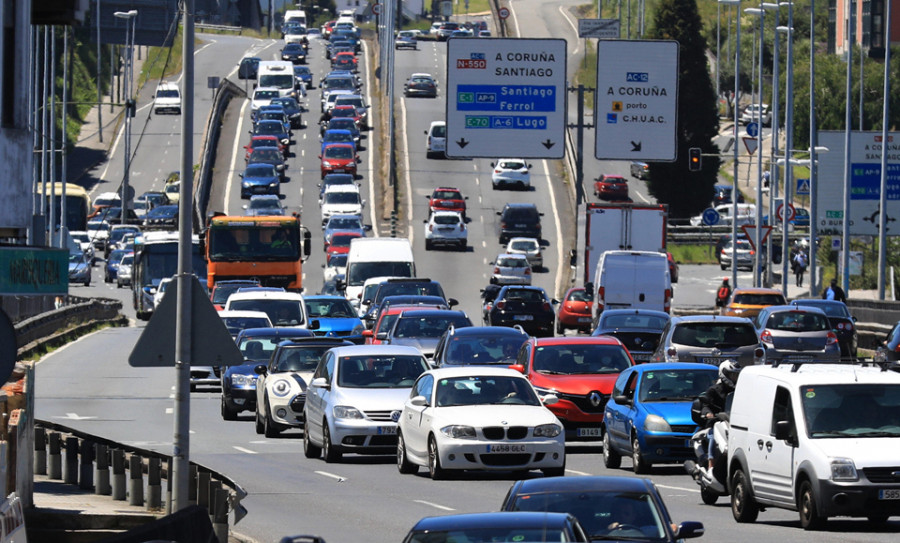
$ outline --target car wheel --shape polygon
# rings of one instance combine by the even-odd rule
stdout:
[[[433,246],[432,241],[427,239],[425,241],[425,247],[426,251],[431,250]]]
[[[545,477],[561,477],[565,476],[566,467],[565,460],[563,465],[559,467],[555,468],[546,468],[541,470]]]
[[[327,420],[323,420],[323,445],[322,449],[326,463],[334,463],[340,461],[342,457],[342,453],[336,449],[331,440],[330,431],[328,425]]]
[[[272,420],[271,414],[268,402],[266,402],[265,409],[266,417],[264,421],[264,433],[265,437],[270,438],[274,438],[280,435],[281,430]]]
[[[255,412],[255,430],[256,434],[262,435],[264,432],[264,425],[262,419],[260,415],[260,406],[257,404]]]
[[[309,430],[309,424],[305,420],[303,430],[304,434],[303,439],[303,445],[304,455],[306,458],[315,459],[321,457],[321,448],[315,445],[311,442]]]
[[[556,334],[562,336],[560,335],[564,335],[565,331],[565,329],[559,319],[557,319],[556,326]]]
[[[418,466],[410,462],[406,453],[405,442],[402,433],[398,432],[397,463],[398,471],[402,474],[414,474],[418,472]]]
[[[105,275],[104,280],[107,283],[111,283],[112,281],[109,275]]]
[[[445,470],[441,467],[439,453],[435,437],[430,435],[428,446],[428,460],[429,474],[432,480],[440,480],[445,478],[446,474]]]
[[[632,440],[632,450],[633,470],[635,474],[646,474],[650,472],[651,468],[651,464],[644,459],[642,455],[638,439],[635,435]]]
[[[621,455],[612,449],[610,442],[608,431],[603,431],[603,461],[606,468],[611,469],[618,469],[621,464]]]
[[[732,477],[732,481],[731,488],[732,492],[731,501],[731,507],[734,519],[739,523],[752,523],[758,518],[759,508],[755,500],[752,496],[748,483],[742,470],[738,469]]]
[[[704,504],[709,505],[714,505],[718,498],[718,494],[707,488],[703,487],[701,490],[701,498]]]
[[[818,510],[812,485],[809,481],[804,481],[801,485],[800,490],[798,508],[801,526],[805,530],[819,530],[823,528],[828,518],[821,515]]]
[[[238,412],[233,410],[228,407],[224,396],[223,394],[221,401],[221,413],[223,420],[230,421],[238,420],[237,419]]]

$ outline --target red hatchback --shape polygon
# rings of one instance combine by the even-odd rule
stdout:
[[[245,161],[249,161],[250,156],[254,149],[265,147],[277,147],[284,157],[286,154],[286,147],[280,142],[276,136],[270,135],[258,135],[253,137],[252,136],[248,145],[244,146],[245,152]]]
[[[323,154],[318,156],[321,160],[321,174],[322,178],[331,173],[347,173],[355,176],[357,172],[357,165],[358,159],[354,145],[337,143],[327,145],[324,149]]]
[[[466,198],[461,193],[459,189],[450,187],[441,187],[435,189],[429,198],[429,206],[430,212],[439,211],[453,211],[461,213],[464,219],[466,216]]]
[[[326,255],[329,256],[333,254],[345,254],[349,253],[349,249],[352,239],[357,238],[362,236],[357,232],[335,232],[330,236],[330,241],[326,246]]]
[[[341,118],[352,118],[358,127],[361,125],[361,115],[355,106],[351,105],[339,105],[331,108],[330,119]]]
[[[602,175],[594,181],[594,193],[599,199],[606,200],[628,200],[628,186],[624,177],[615,175]]]
[[[556,329],[556,334],[563,335],[566,329],[575,329],[581,332],[590,333],[592,326],[592,312],[593,302],[592,293],[588,292],[584,287],[573,287],[568,290],[557,312]]]
[[[564,425],[567,441],[601,441],[605,405],[610,398],[616,381],[620,373],[635,364],[625,347],[618,339],[607,336],[588,337],[530,338],[520,350],[515,367],[524,374],[541,395],[552,394],[559,398],[559,402],[547,406]]]

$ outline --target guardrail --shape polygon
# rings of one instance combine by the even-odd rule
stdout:
[[[107,323],[125,325],[126,319],[120,312],[123,306],[120,301],[111,299],[70,297],[72,303],[21,321],[15,324],[15,329],[18,347],[17,354],[19,359],[30,357],[33,353],[48,346],[63,344],[83,334],[85,330],[100,323]]]
[[[239,36],[242,32],[243,28],[239,26],[218,25],[210,24],[199,23],[195,23],[194,26],[195,30],[200,31],[208,30],[210,31],[233,32],[237,33]]]

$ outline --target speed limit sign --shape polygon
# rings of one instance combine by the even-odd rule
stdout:
[[[510,10],[506,7],[501,7],[498,11],[498,17],[502,20],[504,20],[508,18],[510,14]]]
[[[380,3],[376,3],[374,4],[373,4],[371,9],[374,14],[376,15],[380,15],[382,10],[382,7]]]

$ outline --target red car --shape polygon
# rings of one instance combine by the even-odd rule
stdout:
[[[330,119],[341,118],[353,118],[359,128],[362,118],[357,108],[351,105],[339,105],[331,108]]]
[[[565,295],[557,313],[556,326],[556,334],[563,335],[566,329],[575,329],[581,332],[590,333],[592,326],[592,312],[593,302],[592,293],[588,292],[584,287],[573,287],[568,290]]]
[[[624,177],[616,175],[602,175],[594,181],[594,193],[599,199],[606,200],[628,200],[628,186]]]
[[[356,56],[353,52],[346,51],[338,53],[332,57],[331,61],[332,65],[332,69],[350,70],[355,71],[358,64],[358,60]]]
[[[351,240],[362,236],[357,232],[335,232],[330,236],[330,241],[326,246],[326,255],[329,256],[333,254],[348,254]]]
[[[347,173],[356,176],[358,159],[354,146],[350,144],[337,143],[327,145],[324,149],[323,154],[318,156],[321,160],[321,177],[324,178],[327,174],[334,173]]]
[[[322,25],[322,30],[323,38],[327,39],[330,35],[337,20],[332,20],[328,21]]]
[[[404,310],[421,308],[420,306],[398,305],[390,306],[381,311],[375,324],[371,330],[363,330],[362,335],[365,339],[365,344],[370,345],[382,344],[382,340],[377,338],[377,335],[382,332],[389,332],[397,318]]]
[[[455,211],[461,213],[464,219],[466,216],[466,202],[467,198],[462,195],[459,189],[450,187],[440,187],[435,189],[429,198],[429,206],[430,212],[439,211]]]
[[[262,147],[277,147],[284,156],[286,152],[286,147],[280,142],[276,136],[270,135],[258,135],[256,136],[252,136],[248,145],[244,146],[245,152],[245,161],[248,161],[254,149]]]
[[[604,408],[612,393],[614,385],[620,373],[635,364],[625,346],[618,339],[607,336],[592,337],[574,337],[530,338],[521,349],[514,368],[522,372],[539,392],[553,394],[559,398],[559,402],[547,406],[557,417],[565,428],[566,440],[599,441],[603,436]]]
[[[678,283],[678,276],[679,268],[672,255],[670,252],[666,252],[667,256],[670,273],[670,279],[671,283]]]

